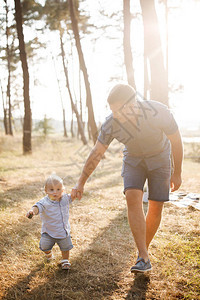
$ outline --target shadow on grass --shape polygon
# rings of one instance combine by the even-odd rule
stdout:
[[[13,206],[13,204],[22,203],[24,199],[25,200],[29,200],[37,198],[38,200],[36,201],[38,201],[45,196],[45,194],[43,186],[45,179],[45,175],[44,178],[43,183],[40,179],[40,181],[32,181],[27,184],[19,184],[13,187],[9,188],[5,187],[4,191],[0,192],[0,209],[5,209],[11,206]],[[72,177],[67,175],[64,179],[64,184],[69,187],[72,183]],[[67,190],[68,193],[72,191],[68,190]]]
[[[66,299],[85,300],[90,299],[94,300],[107,299],[116,291],[121,289],[119,282],[122,277],[124,272],[129,272],[129,267],[130,253],[132,250],[132,246],[129,242],[128,235],[130,235],[130,229],[127,221],[126,210],[122,210],[117,216],[107,227],[102,229],[97,236],[93,239],[92,243],[85,247],[86,249],[77,256],[72,259],[72,268],[68,273],[62,270],[56,265],[52,266],[45,270],[41,264],[37,264],[33,271],[27,276],[20,278],[17,283],[7,290],[3,300],[22,299]],[[136,277],[126,299],[136,299],[131,297],[135,294],[145,295],[148,288],[148,280]]]
[[[96,180],[96,179],[100,180],[101,178],[105,179],[105,175],[108,179],[110,176],[115,174],[117,177],[116,181],[118,180],[119,183],[121,172],[122,164],[122,160],[121,160],[117,162],[112,162],[108,159],[106,162],[106,163],[102,160],[103,163],[98,166],[93,174],[89,177],[88,182],[91,182]],[[75,165],[74,166],[74,167],[77,173],[78,174],[80,175],[84,165],[83,163]],[[71,166],[70,165],[68,169],[70,170]],[[112,179],[110,179],[110,182],[112,182]],[[74,183],[76,183],[75,181]],[[68,168],[68,165],[67,166]]]
[[[8,188],[6,186],[6,181],[1,180],[5,186],[4,191],[0,193],[0,209],[5,209],[13,205],[13,203],[22,202],[20,201],[33,198],[33,195],[39,199],[43,197],[41,190],[42,185],[42,181],[34,181],[29,183],[28,185],[24,184],[18,185],[14,187]],[[102,183],[102,187],[106,188],[117,185],[120,179],[121,165],[122,161],[114,163],[112,161],[112,168],[110,168],[109,158],[108,161],[104,162],[101,167],[97,169],[97,173],[92,176],[92,180],[95,180],[97,178],[105,177],[105,172],[107,177],[110,175],[117,174],[117,178],[113,181],[114,179],[107,181],[106,185]],[[83,169],[81,164],[77,166],[79,168],[75,167],[75,174],[72,176],[64,176],[64,182],[65,186],[71,186],[77,182],[73,178],[77,178],[77,174]],[[59,169],[61,166],[65,169],[60,173],[71,173],[72,167],[72,163],[67,164],[62,162],[58,164],[56,161],[56,165],[52,165],[53,168],[57,167]],[[3,170],[6,171],[28,170],[30,169],[41,168],[37,166],[19,166],[17,167],[9,167]],[[47,162],[47,166],[43,165],[41,167],[42,169],[46,168],[51,169],[51,165]],[[70,190],[66,191],[70,193]],[[45,175],[44,178],[45,181]]]
[[[146,299],[146,294],[148,290],[148,287],[150,283],[150,276],[148,275],[139,274],[135,275],[135,278],[131,287],[125,299],[127,300],[131,300],[135,299],[137,300],[141,299],[142,300]]]
[[[37,264],[35,268],[30,272],[28,276],[24,277],[23,280],[19,280],[16,286],[12,287],[9,289],[7,294],[4,298],[4,296],[0,299],[26,299],[24,296],[24,294],[28,294],[28,290],[30,289],[30,283],[31,281],[41,269],[42,267],[43,269],[44,264]],[[40,299],[44,299],[42,298],[37,298]]]
[[[30,182],[28,185],[24,184],[18,185],[14,187],[6,189],[5,191],[1,192],[0,193],[0,207],[1,209],[5,209],[10,206],[11,206],[15,203],[21,202],[28,199],[34,198],[39,196],[41,199],[43,196],[41,190],[42,185],[41,182],[42,181],[32,181],[34,182]]]

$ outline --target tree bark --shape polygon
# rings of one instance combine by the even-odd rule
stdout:
[[[63,131],[64,137],[68,137],[67,133],[66,124],[65,115],[65,111],[63,103],[61,90],[59,81],[56,70],[56,66],[55,61],[52,53],[52,59],[54,67],[56,79],[57,81],[59,92],[61,103],[63,115]]]
[[[4,100],[4,96],[2,84],[0,79],[1,92],[2,96],[3,113],[4,116],[3,119],[5,134],[8,135],[8,131],[7,120],[7,110],[5,106],[6,106]]]
[[[133,59],[132,54],[130,37],[131,25],[131,21],[130,4],[130,0],[123,0],[123,6],[124,26],[124,36],[123,40],[124,52],[124,60],[126,69],[127,79],[128,83],[136,90],[135,80],[134,78]]]
[[[27,59],[25,48],[24,36],[23,32],[22,21],[22,13],[20,0],[15,0],[15,15],[17,30],[18,37],[19,41],[20,59],[22,64],[23,76],[23,82],[24,86],[23,90],[24,94],[24,113],[23,134],[23,154],[27,154],[32,152],[31,137],[31,130],[32,120],[30,103],[29,88],[29,75]]]
[[[88,109],[88,119],[89,125],[91,129],[93,141],[95,143],[97,139],[97,136],[98,132],[94,116],[92,100],[91,92],[90,87],[87,70],[81,46],[79,33],[77,21],[75,16],[74,9],[73,0],[69,0],[69,5],[70,13],[72,28],[74,34],[76,45],[77,50],[79,59],[80,67],[83,73],[86,91],[86,102]]]
[[[8,9],[7,0],[4,0],[6,7],[6,41],[7,39],[6,47],[7,65],[8,73],[7,90],[8,108],[8,124],[7,130],[8,134],[13,136],[12,121],[11,103],[11,84],[10,86],[11,78],[11,66],[10,62],[11,58],[10,55],[9,42],[9,36],[8,19],[8,15],[9,11]]]
[[[70,99],[72,110],[75,114],[77,119],[78,127],[79,133],[80,131],[81,139],[84,145],[88,144],[84,134],[84,130],[82,124],[81,119],[78,112],[77,108],[73,101],[72,95],[69,82],[68,72],[67,68],[65,64],[65,54],[62,39],[62,34],[60,30],[60,42],[62,58],[63,65],[66,81],[66,87],[67,87]]]
[[[166,0],[164,1],[165,7],[165,17],[166,33],[166,71],[167,83],[169,79],[168,80],[169,76],[169,67],[168,56],[169,52],[168,45],[168,11],[169,13],[168,6],[168,0]],[[169,89],[168,90],[169,92]]]
[[[149,82],[148,69],[148,60],[145,54],[144,57],[144,93],[143,97],[146,101],[148,98],[148,92],[150,88],[149,86]]]
[[[67,132],[66,125],[65,114],[65,110],[63,107],[62,111],[63,109],[63,125],[64,133],[64,137],[68,137]]]
[[[4,124],[5,134],[8,135],[9,134],[8,131],[8,122],[7,113],[7,109],[5,109],[3,110],[4,114],[4,119],[3,120]]]
[[[82,97],[81,82],[81,74],[80,65],[79,68],[79,91],[80,95],[79,99],[80,111],[80,116],[82,123],[83,121],[83,112]]]
[[[71,137],[74,138],[75,136],[73,128],[74,127],[73,118],[73,109],[71,109],[72,111],[71,125],[70,128],[71,133]]]
[[[155,7],[154,0],[140,0],[141,7],[144,27],[144,58],[146,57],[149,62],[150,66],[150,95],[151,99],[161,102],[168,105],[168,83],[166,74],[166,70],[164,64],[164,60],[161,42],[158,23]]]

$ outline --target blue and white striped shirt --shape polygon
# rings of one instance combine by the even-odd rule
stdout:
[[[42,224],[41,233],[48,233],[51,237],[56,238],[64,238],[69,235],[70,235],[69,212],[69,205],[72,201],[70,194],[66,194],[64,193],[61,198],[60,201],[54,201],[50,199],[47,195],[35,204],[34,206],[38,207],[39,212],[42,222]]]

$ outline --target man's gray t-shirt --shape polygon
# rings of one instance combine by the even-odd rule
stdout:
[[[152,100],[150,101],[137,101],[137,105],[139,109],[136,114],[132,109],[125,123],[121,123],[116,119],[114,119],[112,114],[108,116],[105,122],[103,123],[98,139],[103,145],[109,145],[114,138],[125,145],[124,151],[124,162],[131,164],[134,168],[140,161],[144,160],[149,170],[152,170],[160,167],[170,160],[170,142],[167,136],[175,133],[178,128],[177,124],[171,112],[167,107],[167,106]],[[131,114],[136,122],[130,122]]]
[[[69,235],[70,235],[69,212],[69,205],[72,201],[71,196],[68,194],[64,193],[61,198],[60,201],[55,201],[50,199],[47,195],[35,204],[38,208],[42,223],[41,233],[48,233],[51,237],[56,238],[64,238]]]

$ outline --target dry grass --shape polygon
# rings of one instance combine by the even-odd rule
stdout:
[[[77,142],[53,136],[45,140],[35,137],[33,141],[33,155],[24,157],[21,153],[21,138],[0,137],[1,142],[0,151],[0,228],[1,232],[0,243],[0,299],[72,299],[76,300],[103,299],[200,299],[200,284],[199,280],[200,256],[199,229],[199,211],[189,208],[180,209],[167,202],[165,207],[162,224],[150,248],[153,270],[149,276],[135,276],[130,274],[129,270],[136,256],[136,251],[127,221],[126,205],[122,190],[122,181],[120,176],[121,160],[121,153],[113,147],[86,186],[83,200],[74,202],[71,208],[70,218],[74,248],[71,252],[71,258],[72,268],[69,273],[62,272],[58,265],[60,254],[57,245],[54,250],[56,258],[54,262],[48,264],[44,262],[42,254],[38,248],[38,244],[40,236],[40,221],[38,216],[29,221],[25,216],[26,211],[34,203],[43,196],[43,184],[45,177],[53,171],[63,177],[68,193],[79,175],[82,163],[89,150]],[[200,192],[200,183],[199,164],[188,160],[184,164],[182,191]]]

